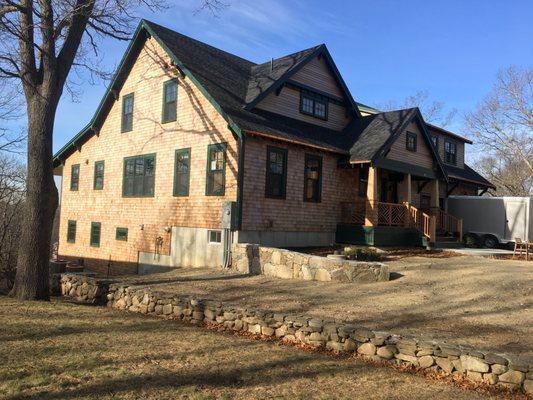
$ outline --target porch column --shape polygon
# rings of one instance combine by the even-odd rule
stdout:
[[[412,193],[411,174],[410,173],[406,174],[406,179],[407,189],[406,194],[407,198],[406,201],[407,203],[411,204],[412,194]]]
[[[431,200],[430,209],[432,213],[432,214],[436,214],[439,209],[439,182],[437,178],[433,182],[431,194]]]
[[[376,226],[378,223],[378,214],[377,210],[378,194],[378,172],[376,167],[369,166],[368,179],[366,198],[365,217],[365,226]]]

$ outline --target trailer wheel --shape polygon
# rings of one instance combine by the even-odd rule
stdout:
[[[496,247],[499,243],[499,241],[495,236],[491,235],[484,235],[482,239],[482,243],[484,247],[488,248],[492,248]]]

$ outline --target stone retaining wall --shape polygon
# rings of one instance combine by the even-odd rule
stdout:
[[[388,281],[390,276],[387,264],[376,262],[364,262],[329,258],[301,253],[283,249],[265,247],[254,244],[234,244],[232,251],[232,264],[231,268],[242,273],[257,274],[285,279],[294,279],[324,281],[351,282],[365,282]]]
[[[369,330],[362,327],[334,319],[319,319],[302,315],[274,313],[266,310],[255,310],[175,293],[157,292],[145,287],[125,285],[83,276],[64,274],[60,279],[61,294],[73,296],[82,301],[106,300],[108,307],[145,314],[158,315],[200,325],[216,325],[232,331],[247,332],[274,338],[287,343],[302,344],[342,352],[353,352],[367,357],[372,360],[410,366],[424,370],[430,369],[447,375],[456,374],[471,381],[506,387],[512,389],[522,389],[533,395],[533,366],[512,356],[498,354],[419,338]]]

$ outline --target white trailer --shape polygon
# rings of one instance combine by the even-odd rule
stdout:
[[[523,240],[533,240],[533,196],[525,197],[501,197],[459,196],[450,196],[447,203],[448,213],[463,219],[463,232],[476,240],[482,246],[492,248],[499,244],[513,243],[517,237]]]

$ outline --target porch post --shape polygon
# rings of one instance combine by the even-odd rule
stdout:
[[[412,194],[412,193],[411,174],[409,172],[406,176],[407,192],[406,191],[407,197],[407,203],[411,204]]]
[[[433,182],[432,188],[431,199],[430,209],[432,214],[437,214],[437,213],[439,209],[439,182],[436,178]]]
[[[376,167],[369,166],[368,179],[366,198],[365,217],[365,226],[376,226],[378,223],[378,214],[377,210],[378,192],[378,172]]]

